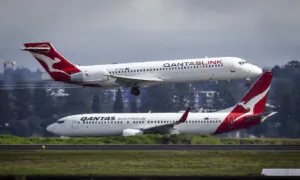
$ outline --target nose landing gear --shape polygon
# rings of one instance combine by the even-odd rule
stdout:
[[[248,88],[252,85],[254,81],[250,78],[247,78],[246,81],[245,86]]]

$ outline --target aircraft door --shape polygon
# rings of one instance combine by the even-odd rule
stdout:
[[[234,116],[229,116],[228,119],[228,124],[229,128],[234,128]]]
[[[80,123],[75,120],[73,120],[72,123],[72,127],[73,129],[77,129],[78,127],[78,123]]]
[[[231,73],[235,72],[235,65],[230,65],[230,72],[233,72]]]

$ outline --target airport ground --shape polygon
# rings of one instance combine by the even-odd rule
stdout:
[[[300,151],[270,151],[266,152],[262,151],[49,151],[38,150],[36,151],[0,151],[0,175],[43,175],[47,174],[66,175],[147,175],[162,175],[166,176],[171,175],[184,176],[193,175],[208,176],[219,175],[225,176],[228,175],[232,176],[249,175],[260,175],[263,168],[300,168]]]

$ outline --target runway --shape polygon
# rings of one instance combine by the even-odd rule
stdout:
[[[133,145],[99,145],[95,144],[87,145],[66,145],[59,144],[55,145],[45,145],[46,150],[146,150],[151,151],[174,150],[195,150],[200,151],[215,150],[227,150],[232,151],[236,150],[251,151],[300,151],[300,145],[137,145],[139,144]],[[43,144],[25,145],[10,145],[0,144],[0,150],[38,150],[42,149]]]

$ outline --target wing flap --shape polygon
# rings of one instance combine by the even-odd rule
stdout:
[[[151,82],[154,83],[163,82],[163,80],[157,77],[151,77],[137,76],[131,77],[133,76],[125,76],[113,75],[109,74],[111,75],[107,75],[108,77],[115,78],[117,83],[127,86],[137,86],[142,83],[147,83]]]
[[[152,127],[150,127],[142,129],[145,133],[151,133],[155,132],[164,133],[169,133],[172,129],[173,131],[174,126],[178,125],[179,124],[184,123],[187,119],[190,109],[190,108],[189,106],[179,120],[173,123],[166,124]]]

